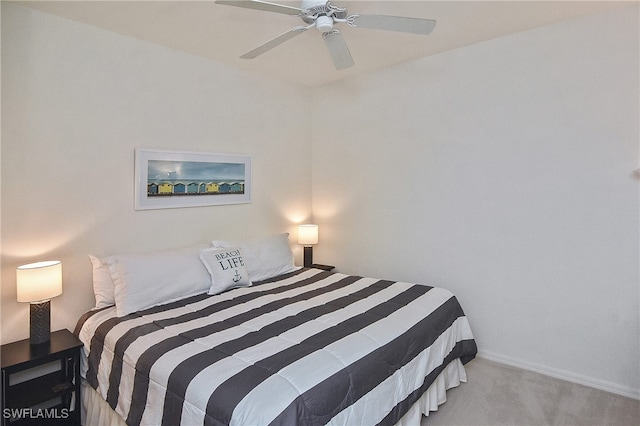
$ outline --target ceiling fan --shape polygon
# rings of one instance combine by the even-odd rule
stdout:
[[[382,15],[360,15],[356,14],[348,15],[346,8],[339,7],[326,0],[301,0],[301,8],[258,0],[215,0],[219,4],[297,16],[301,18],[305,25],[297,26],[244,54],[240,58],[253,59],[289,40],[313,27],[320,31],[336,69],[340,70],[354,65],[353,59],[341,32],[334,25],[344,23],[355,28],[366,28],[402,32],[427,35],[432,32],[437,21],[428,19]]]

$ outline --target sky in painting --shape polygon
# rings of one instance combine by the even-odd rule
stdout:
[[[245,176],[245,164],[241,163],[224,163],[202,162],[178,161],[148,160],[148,180],[191,180],[208,181],[231,180],[244,180]]]

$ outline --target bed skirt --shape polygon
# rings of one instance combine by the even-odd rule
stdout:
[[[436,411],[439,405],[446,401],[446,390],[457,386],[462,382],[466,382],[466,373],[463,364],[459,359],[455,359],[443,370],[423,395],[410,409],[398,423],[399,426],[416,426],[420,424],[423,415],[428,416],[430,411]],[[100,426],[104,425],[117,426],[126,426],[125,422],[91,386],[83,379],[81,383],[82,391],[82,424],[86,426]]]

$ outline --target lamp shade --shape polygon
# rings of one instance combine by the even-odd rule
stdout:
[[[302,245],[313,245],[318,243],[318,225],[310,224],[302,224],[304,225],[299,225],[298,230],[298,243]]]
[[[45,301],[62,294],[62,265],[61,261],[45,261],[19,266],[16,271],[17,285],[17,302],[34,302]]]

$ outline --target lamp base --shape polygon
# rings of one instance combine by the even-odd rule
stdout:
[[[311,246],[306,246],[304,247],[303,266],[306,267],[312,267],[313,261],[313,247]]]
[[[46,301],[44,302],[30,304],[30,344],[34,345],[50,342],[50,301]]]

